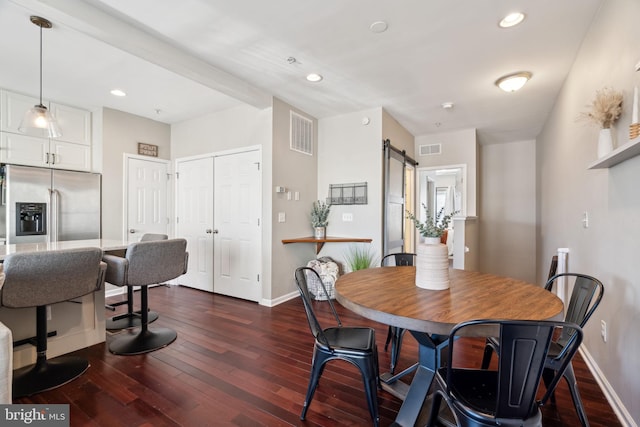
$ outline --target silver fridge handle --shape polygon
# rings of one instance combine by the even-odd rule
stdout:
[[[52,227],[51,233],[52,239],[51,241],[56,242],[58,241],[59,215],[58,216],[59,210],[59,202],[60,194],[58,190],[51,190],[52,196],[52,207],[51,212],[52,210],[53,216],[51,221]]]

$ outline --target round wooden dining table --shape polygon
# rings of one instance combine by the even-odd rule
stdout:
[[[384,388],[404,400],[396,420],[396,425],[413,426],[418,416],[428,392],[436,369],[442,365],[442,351],[447,345],[449,333],[452,327],[461,322],[476,319],[543,320],[560,320],[563,316],[563,302],[556,296],[542,287],[516,279],[477,272],[449,269],[450,288],[445,290],[426,290],[415,285],[415,267],[378,267],[348,273],[338,278],[335,285],[336,298],[344,307],[371,320],[409,330],[419,344],[418,364],[393,377],[386,373],[381,376]],[[405,373],[416,371],[410,386],[399,380]]]

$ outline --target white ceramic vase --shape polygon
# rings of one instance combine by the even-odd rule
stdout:
[[[599,134],[597,151],[598,149],[598,158],[601,158],[607,155],[613,151],[613,140],[611,131],[610,127],[606,129],[601,129]]]
[[[446,245],[440,243],[440,238],[426,238],[424,243],[418,243],[416,261],[416,286],[424,289],[435,290],[444,290],[450,288],[449,277],[449,269],[448,250]]]

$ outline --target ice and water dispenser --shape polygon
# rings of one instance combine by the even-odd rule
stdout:
[[[46,203],[17,202],[16,205],[16,236],[39,235],[46,235]]]

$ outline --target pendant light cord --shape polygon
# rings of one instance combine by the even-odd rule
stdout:
[[[43,43],[42,30],[43,32],[42,24],[39,25],[40,29],[40,106],[43,106],[42,100],[43,74]]]

